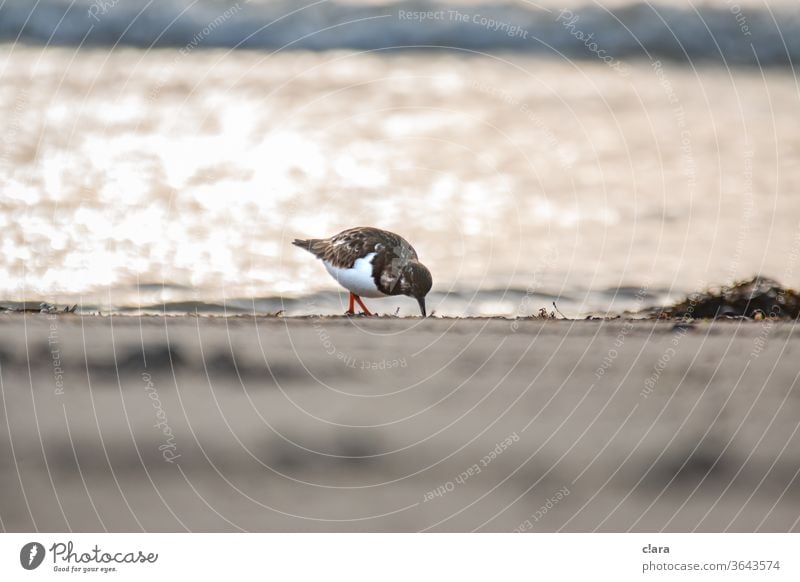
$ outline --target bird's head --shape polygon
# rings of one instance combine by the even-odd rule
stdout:
[[[402,294],[408,296],[416,298],[419,304],[423,318],[426,314],[425,298],[432,286],[432,277],[430,271],[422,264],[417,261],[411,260],[404,268],[401,273],[399,284]]]

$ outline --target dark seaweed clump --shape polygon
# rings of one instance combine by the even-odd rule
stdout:
[[[786,288],[776,281],[765,277],[756,277],[750,280],[737,282],[733,285],[691,294],[685,299],[669,307],[658,308],[653,310],[650,315],[657,318],[691,318],[695,319],[740,318],[762,319],[766,318],[785,319],[796,319],[800,314],[800,294],[795,290]]]

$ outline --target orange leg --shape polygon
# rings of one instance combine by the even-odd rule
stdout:
[[[351,294],[351,298],[354,297],[356,301],[366,315],[373,315],[364,304],[360,297],[356,295]]]
[[[353,315],[355,314],[354,307],[354,303],[355,295],[352,293],[350,293],[349,298],[349,306],[347,311],[344,315]]]

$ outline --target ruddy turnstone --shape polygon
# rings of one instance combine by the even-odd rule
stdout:
[[[358,227],[345,230],[327,239],[296,239],[291,243],[310,252],[322,261],[329,274],[350,292],[348,314],[353,315],[356,301],[366,315],[372,315],[362,301],[361,297],[377,298],[396,295],[406,295],[417,299],[423,317],[426,316],[425,298],[432,285],[432,278],[429,270],[419,262],[416,251],[405,239],[391,232],[370,227]]]

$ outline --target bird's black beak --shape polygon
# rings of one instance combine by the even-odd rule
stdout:
[[[426,317],[426,310],[425,297],[418,298],[418,300],[421,311],[422,317]]]

